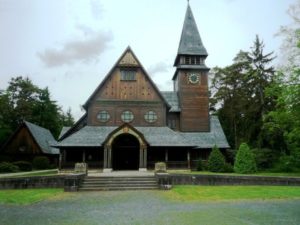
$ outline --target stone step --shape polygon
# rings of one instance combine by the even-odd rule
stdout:
[[[158,188],[158,184],[156,179],[152,176],[119,176],[117,177],[86,177],[82,183],[79,188],[79,191],[97,191],[104,190],[141,190],[156,189]]]
[[[101,185],[102,184],[121,184],[119,185],[124,184],[157,184],[157,182],[155,181],[136,181],[132,182],[134,181],[129,182],[123,181],[118,182],[110,181],[102,182],[104,181],[96,181],[92,182],[88,181],[84,181],[82,184],[82,185],[97,184]]]
[[[121,187],[130,186],[137,186],[139,187],[146,186],[144,187],[149,186],[157,186],[157,184],[153,183],[144,184],[134,183],[126,183],[120,184],[114,183],[116,184],[88,184],[80,186],[82,187],[114,187],[121,186],[119,187],[123,186]]]
[[[147,187],[139,187],[135,186],[133,187],[83,187],[79,188],[79,191],[110,191],[127,190],[154,190],[159,188],[157,186]]]

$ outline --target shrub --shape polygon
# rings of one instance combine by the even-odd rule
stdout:
[[[200,157],[197,163],[197,171],[202,171],[203,169],[203,165],[202,160]]]
[[[271,149],[266,148],[262,148],[262,149],[257,148],[251,150],[253,153],[254,154],[257,167],[258,170],[264,170],[272,168],[274,166],[274,162],[278,161],[279,157],[279,155],[278,151],[275,151]]]
[[[239,148],[235,159],[234,167],[234,171],[237,173],[247,174],[248,173],[253,173],[257,171],[257,169],[254,155],[251,151],[249,147],[246,143],[242,143]]]
[[[272,171],[275,172],[300,172],[300,170],[299,166],[294,162],[298,159],[295,159],[295,156],[291,155],[284,155],[280,157],[278,162],[274,167]]]
[[[32,164],[35,169],[48,169],[50,167],[50,163],[48,158],[44,156],[38,156],[33,159],[33,163]]]
[[[11,162],[12,161],[12,157],[7,155],[0,155],[0,162]]]
[[[224,171],[225,161],[223,154],[221,153],[217,147],[218,146],[214,146],[211,153],[210,153],[208,161],[208,170],[212,172],[222,172]]]
[[[1,162],[0,165],[0,173],[15,172],[17,172],[19,170],[18,166],[16,166],[11,163],[5,162]]]
[[[223,172],[230,173],[234,172],[232,164],[229,163],[225,163]]]
[[[32,169],[32,164],[30,162],[24,161],[17,161],[13,163],[13,165],[18,166],[20,171],[31,171]]]

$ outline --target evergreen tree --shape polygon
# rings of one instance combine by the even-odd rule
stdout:
[[[212,151],[209,156],[208,163],[208,170],[212,172],[223,172],[224,170],[225,164],[225,160],[223,155],[217,147],[216,145],[215,145],[212,150]]]
[[[29,78],[17,77],[16,78],[12,78],[7,89],[0,91],[0,144],[4,142],[13,131],[25,120],[29,121],[50,130],[54,137],[58,136],[60,131],[63,126],[73,126],[74,120],[71,114],[71,110],[69,109],[66,114],[60,108],[55,101],[52,100],[48,88],[42,89],[32,83],[32,82]]]
[[[253,173],[257,171],[256,163],[254,155],[251,151],[249,147],[246,143],[242,143],[239,148],[235,159],[234,167],[234,171],[237,173],[247,174],[248,173]]]
[[[235,58],[233,64],[224,68],[215,68],[213,71],[215,76],[212,80],[212,86],[211,88],[213,93],[211,101],[213,107],[218,107],[217,113],[223,126],[226,135],[231,146],[235,149],[242,142],[246,141],[259,146],[261,145],[261,141],[256,137],[260,137],[260,133],[264,116],[271,110],[273,109],[275,104],[272,96],[267,96],[265,93],[267,88],[272,85],[273,82],[274,68],[269,65],[273,60],[272,53],[264,54],[264,43],[256,36],[253,46],[249,52],[240,51]]]

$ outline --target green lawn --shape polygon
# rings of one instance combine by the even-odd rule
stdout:
[[[228,173],[217,173],[206,171],[199,171],[181,170],[168,170],[167,172],[171,174],[173,173],[180,174],[191,174],[208,175],[224,175],[241,176],[276,176],[293,177],[300,177],[300,172],[298,173],[284,173],[266,172],[259,172],[252,174],[246,174]]]
[[[56,170],[52,170],[54,171],[41,171],[37,172],[33,171],[28,173],[29,174],[18,175],[14,177],[21,177],[36,176],[48,176],[57,175],[58,173],[58,171]]]
[[[62,196],[64,193],[63,189],[25,189],[21,190],[0,190],[0,203],[9,204],[25,205],[34,203],[47,199],[49,199],[57,197]]]
[[[164,193],[167,198],[171,200],[180,201],[213,201],[236,200],[248,200],[257,199],[261,200],[274,199],[300,199],[300,187],[282,186],[205,186],[180,185],[174,186],[171,190]]]
[[[20,172],[23,174],[16,173],[12,173],[7,176],[3,176],[3,178],[9,178],[20,177],[24,177],[41,176],[49,176],[56,175],[58,174],[58,170],[56,169],[52,169],[54,170],[47,170],[43,171],[43,170],[36,171],[32,170],[34,171],[24,172]],[[0,173],[0,177],[1,179],[1,175]]]

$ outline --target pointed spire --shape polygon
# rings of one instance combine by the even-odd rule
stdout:
[[[193,14],[188,1],[188,3],[184,22],[180,41],[178,51],[178,55],[199,55],[206,56],[208,55],[206,50],[201,40],[200,35],[198,31],[197,25],[194,18]]]

